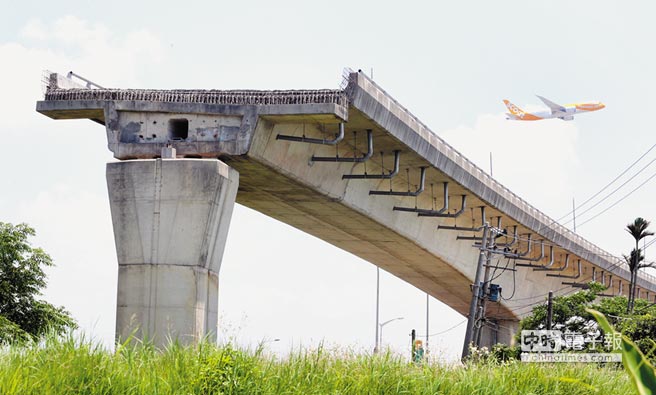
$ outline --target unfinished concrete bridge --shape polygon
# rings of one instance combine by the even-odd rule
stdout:
[[[403,279],[467,316],[479,251],[475,246],[485,221],[502,232],[489,247],[489,253],[510,259],[507,269],[493,282],[502,287],[501,296],[485,314],[485,342],[509,341],[519,319],[551,290],[558,294],[570,293],[593,279],[608,286],[607,294],[627,294],[630,274],[624,263],[562,226],[514,194],[451,147],[363,73],[347,72],[341,89],[284,91],[154,90],[110,89],[75,84],[70,78],[49,73],[44,101],[37,102],[37,111],[54,119],[90,119],[105,126],[109,148],[119,161],[107,164],[107,179],[119,268],[117,312],[117,337],[125,336],[138,327],[139,333],[163,342],[168,333],[190,341],[217,331],[218,275],[233,206],[235,201],[299,229],[358,256]],[[656,279],[643,273],[638,280],[639,297],[656,299]]]

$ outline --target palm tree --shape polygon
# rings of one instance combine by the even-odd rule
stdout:
[[[627,224],[626,230],[635,240],[635,247],[630,256],[629,257],[625,256],[625,260],[627,259],[631,274],[629,297],[627,308],[628,312],[632,312],[635,299],[635,294],[638,269],[651,266],[651,264],[640,263],[644,258],[640,252],[639,241],[648,236],[654,235],[654,233],[646,229],[650,226],[650,222],[638,216],[632,223]]]
[[[641,250],[633,249],[629,256],[623,254],[623,257],[629,267],[631,274],[631,280],[629,292],[629,305],[627,305],[627,312],[632,312],[634,305],[637,286],[634,285],[637,280],[637,273],[639,269],[650,267],[654,267],[654,263],[650,263],[644,262],[644,257]]]

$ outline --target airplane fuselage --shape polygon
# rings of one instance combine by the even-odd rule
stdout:
[[[589,102],[568,104],[561,106],[539,96],[538,97],[550,107],[550,110],[531,112],[526,112],[515,105],[506,100],[504,102],[510,112],[506,114],[508,120],[533,121],[547,119],[552,119],[556,118],[568,121],[573,119],[576,114],[592,112],[605,108],[604,104],[600,102]]]

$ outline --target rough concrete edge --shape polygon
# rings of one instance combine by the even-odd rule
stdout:
[[[133,101],[95,100],[54,101],[45,100],[36,102],[36,111],[54,119],[59,119],[56,113],[69,111],[94,110],[102,110],[111,103],[116,111],[140,111],[170,113],[217,114],[226,115],[242,115],[252,108],[256,109],[258,115],[301,115],[324,114],[333,114],[344,120],[348,119],[348,109],[337,104],[331,103],[291,104],[259,105],[189,103],[157,102]]]
[[[482,200],[505,213],[519,223],[541,235],[547,240],[571,252],[602,269],[613,273],[628,280],[629,274],[623,263],[606,259],[602,255],[612,255],[567,229],[525,201],[484,172],[433,132],[374,82],[361,73],[353,73],[350,78],[350,84],[347,90],[351,97],[352,105],[418,154],[439,170],[462,185]],[[656,284],[646,279],[653,276],[643,274],[639,280],[638,285],[651,291],[656,291]]]

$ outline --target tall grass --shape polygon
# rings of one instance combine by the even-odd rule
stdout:
[[[310,351],[298,351],[281,360],[263,354],[261,349],[246,351],[228,345],[219,347],[206,344],[186,348],[174,343],[164,350],[158,350],[147,344],[120,346],[112,352],[85,340],[51,338],[38,345],[20,346],[6,346],[0,349],[0,394],[220,394],[480,394],[628,394],[633,392],[632,384],[622,370],[614,366],[604,367],[593,365],[554,364],[550,365],[514,363],[500,365],[490,364],[474,364],[463,366],[427,365],[417,366],[393,354],[369,355],[330,351],[321,348]]]

